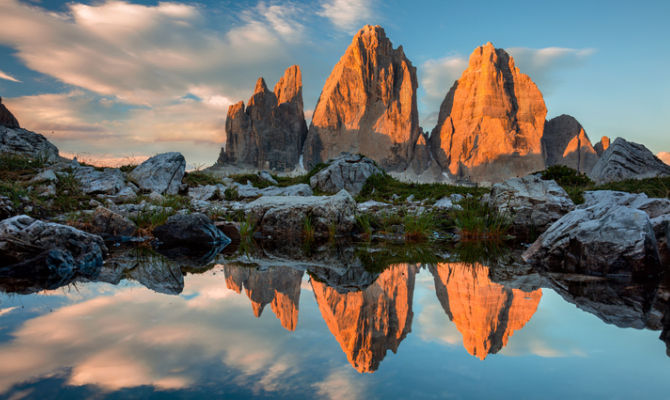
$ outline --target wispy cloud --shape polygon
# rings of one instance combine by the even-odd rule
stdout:
[[[421,123],[425,129],[430,130],[437,122],[438,112],[440,105],[450,88],[459,77],[468,65],[467,60],[463,57],[455,55],[437,59],[429,59],[422,64],[419,71],[421,84],[425,93],[422,102],[428,111],[427,115],[423,117]]]
[[[21,83],[21,81],[6,73],[1,70],[0,71],[0,79],[2,79],[14,82]]]
[[[372,7],[372,0],[327,0],[322,2],[322,7],[318,15],[329,19],[338,29],[349,32],[358,28],[369,19],[373,16]]]

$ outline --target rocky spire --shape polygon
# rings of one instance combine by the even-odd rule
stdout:
[[[610,138],[606,136],[603,136],[600,141],[594,147],[595,150],[598,156],[602,156],[603,153],[609,148],[610,144]]]
[[[343,56],[335,66],[325,84],[314,112],[304,148],[304,159],[307,167],[334,157],[342,152],[361,153],[373,159],[386,169],[399,170],[405,169],[411,159],[414,146],[419,136],[418,114],[416,92],[418,86],[415,68],[406,57],[401,46],[395,50],[381,27],[367,25],[357,33]]]
[[[360,372],[374,372],[389,349],[395,352],[401,342],[411,330],[413,293],[417,268],[412,265],[403,264],[391,266],[384,271],[373,284],[363,290],[340,293],[337,289],[315,279],[310,280],[322,315],[331,332],[340,345],[352,366]]]
[[[4,126],[8,128],[14,128],[12,129],[20,128],[19,124],[17,120],[14,116],[5,106],[2,102],[2,98],[0,96],[0,126]]]
[[[263,78],[257,80],[254,92],[245,110],[243,101],[229,107],[226,125],[227,140],[225,148],[221,152],[217,164],[230,164],[262,169],[283,170],[291,170],[298,164],[302,147],[307,131],[303,110],[301,73],[298,66],[290,66],[277,84],[274,92],[269,90]]]
[[[484,181],[495,182],[543,169],[544,165],[541,152],[541,140],[547,110],[541,93],[528,76],[520,72],[511,56],[502,49],[497,49],[490,43],[478,48],[471,54],[468,67],[447,94],[441,106],[437,125],[430,136],[431,148],[438,163],[454,176],[480,182]]]
[[[541,288],[529,293],[516,289],[511,289],[490,280],[488,267],[477,264],[452,263],[450,264],[439,264],[429,268],[434,277],[436,294],[443,308],[463,337],[463,345],[470,354],[483,360],[490,354],[495,354],[507,345],[509,339],[515,331],[522,329],[536,311],[542,295]]]
[[[546,122],[542,139],[542,146],[545,163],[547,167],[558,164],[567,166],[583,173],[589,173],[598,160],[598,156],[581,124],[574,117],[567,115],[561,115]]]

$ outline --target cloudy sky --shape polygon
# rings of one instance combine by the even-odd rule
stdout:
[[[225,118],[228,105],[250,97],[257,77],[262,75],[271,87],[289,65],[299,64],[303,72],[305,109],[312,110],[328,75],[358,29],[365,24],[381,24],[396,47],[400,44],[419,71],[419,104],[423,128],[432,129],[439,104],[454,80],[459,77],[472,50],[488,41],[511,52],[521,70],[531,76],[545,96],[550,118],[567,112],[579,119],[594,142],[604,135],[642,142],[655,152],[670,151],[670,79],[666,76],[670,57],[669,1],[610,1],[605,8],[601,2],[567,0],[562,2],[433,0],[410,2],[398,0],[242,1],[161,2],[144,0],[111,1],[0,0],[0,95],[24,127],[45,134],[66,154],[118,163],[166,151],[182,151],[192,167],[213,164],[225,139]]]

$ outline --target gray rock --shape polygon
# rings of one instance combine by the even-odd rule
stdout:
[[[137,229],[136,225],[127,218],[108,209],[100,206],[98,206],[93,214],[91,223],[92,227],[91,233],[100,234],[103,238],[118,239],[123,239],[134,235]]]
[[[260,190],[260,194],[263,196],[312,196],[313,194],[312,190],[310,186],[306,184],[297,184],[292,186],[282,187],[268,187]]]
[[[355,155],[347,153],[343,153],[330,161],[328,166],[310,178],[310,186],[314,189],[318,189],[324,192],[331,193],[336,193],[343,189],[354,195],[359,193],[370,176],[377,174],[382,174],[385,172],[376,165],[374,161],[361,155]]]
[[[367,201],[362,203],[358,203],[357,208],[358,212],[379,211],[377,210],[385,209],[393,207],[393,205],[387,203],[375,201],[373,200],[369,200]]]
[[[103,261],[103,257],[107,250],[101,237],[81,231],[72,227],[55,223],[50,223],[37,220],[25,215],[20,215],[0,221],[0,265],[7,265],[16,264],[42,253],[57,250],[61,251],[71,263],[70,267],[75,271],[80,270],[87,270],[101,266]]]
[[[205,214],[197,213],[184,215],[178,214],[168,218],[167,222],[163,225],[156,227],[153,231],[154,236],[161,242],[161,246],[168,247],[203,247],[224,242],[230,242],[230,239],[225,236],[213,223]]]
[[[449,197],[444,197],[439,200],[435,202],[433,206],[436,208],[445,209],[451,209],[455,206],[454,205],[452,201]]]
[[[664,163],[643,145],[627,141],[618,137],[604,153],[588,175],[593,180],[598,184],[624,180],[629,179],[640,179],[667,176],[670,176],[670,166]]]
[[[133,201],[137,198],[137,193],[132,184],[126,186],[120,190],[117,194],[109,197],[110,200],[115,203],[121,203]]]
[[[324,239],[329,237],[331,227],[335,227],[335,233],[341,235],[350,234],[354,225],[355,217],[356,203],[348,192],[343,190],[332,196],[313,196],[309,197],[291,196],[264,196],[248,204],[245,209],[254,221],[258,221],[261,232],[265,237],[270,237],[274,239],[296,239],[302,236],[306,220],[309,218],[314,231],[314,237],[318,239]]]
[[[149,200],[153,202],[160,203],[164,202],[165,201],[165,197],[159,193],[154,191],[152,191],[148,196]]]
[[[177,194],[184,176],[186,163],[182,154],[177,152],[159,154],[150,158],[135,168],[129,175],[138,185],[140,189],[149,192],[155,191],[160,194]]]
[[[51,169],[47,169],[42,171],[30,180],[32,181],[30,182],[56,182],[58,179],[55,172]]]
[[[79,183],[82,191],[86,194],[103,194],[112,195],[116,194],[127,186],[125,178],[123,174],[120,170],[112,168],[105,168],[101,170],[91,167],[77,167],[72,173]]]
[[[15,154],[31,158],[41,158],[47,161],[56,161],[59,157],[58,149],[42,135],[20,128],[11,128],[4,126],[0,126],[0,153],[6,153]]]
[[[608,203],[626,206],[633,208],[638,209],[647,213],[650,219],[665,215],[670,214],[670,199],[664,198],[650,198],[644,193],[639,194],[617,191],[601,190],[603,191],[588,191],[584,193],[584,202],[582,207],[586,207],[602,203]]]
[[[648,214],[641,210],[617,203],[617,196],[605,196],[601,194],[600,202],[594,204],[588,203],[568,213],[552,225],[523,255],[523,259],[539,268],[554,272],[563,272],[602,275],[642,276],[661,272],[658,248],[653,228]]]
[[[489,198],[489,206],[496,209],[500,212],[511,215],[514,229],[527,230],[533,227],[541,231],[546,230],[549,226],[574,208],[574,204],[565,191],[554,180],[542,180],[539,176],[531,175],[521,178],[513,178],[494,185]]]
[[[272,176],[268,171],[263,170],[258,172],[259,177],[273,185],[277,185],[278,183]]]
[[[191,199],[195,200],[206,201],[213,199],[217,194],[222,196],[225,191],[225,186],[218,184],[220,185],[208,185],[188,188],[188,195]]]

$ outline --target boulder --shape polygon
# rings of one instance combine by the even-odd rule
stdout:
[[[15,129],[20,128],[19,123],[12,113],[8,110],[2,102],[2,98],[0,96],[0,125],[5,127]]]
[[[587,194],[585,203],[562,217],[544,232],[523,255],[523,259],[540,269],[544,269],[553,272],[562,272],[601,275],[618,275],[640,277],[662,273],[655,234],[649,216],[646,212],[621,202],[622,196],[616,192],[604,193],[596,193],[595,195]]]
[[[561,115],[546,122],[541,142],[546,167],[557,165],[564,165],[583,173],[589,173],[598,160],[598,156],[581,124],[574,117],[567,115]]]
[[[205,214],[198,213],[184,215],[180,214],[170,216],[165,224],[157,227],[153,231],[153,235],[158,239],[161,247],[203,247],[221,243],[230,243],[230,239],[221,232]]]
[[[541,92],[528,76],[520,72],[511,56],[504,49],[497,49],[490,43],[477,48],[470,57],[468,67],[447,94],[440,108],[437,125],[431,133],[429,142],[434,157],[441,167],[455,179],[465,179],[475,182],[500,182],[508,178],[522,176],[544,169],[541,141],[547,110]]]
[[[361,190],[370,176],[379,174],[383,175],[384,171],[376,165],[374,161],[362,155],[355,155],[348,153],[344,153],[329,161],[328,166],[317,173],[310,178],[310,186],[323,192],[330,193],[336,193],[343,189],[354,195],[358,194]]]
[[[154,191],[160,194],[177,194],[184,176],[186,163],[182,154],[177,152],[159,154],[150,158],[135,168],[129,175],[137,184],[139,188],[145,191],[150,192]]]
[[[115,195],[128,186],[123,174],[119,169],[109,168],[102,168],[102,169],[91,167],[83,166],[74,168],[73,175],[80,185],[81,190],[86,194],[92,195],[97,194]]]
[[[259,225],[261,234],[267,238],[292,240],[301,238],[306,224],[309,220],[315,239],[324,239],[330,236],[331,228],[335,229],[335,234],[341,235],[350,234],[355,222],[356,203],[347,191],[343,190],[332,196],[313,196],[309,197],[291,196],[264,196],[246,205],[245,211]]]
[[[100,235],[104,238],[115,240],[119,239],[123,240],[134,235],[137,229],[136,225],[127,218],[108,209],[101,206],[96,208],[93,214],[91,223],[92,227],[91,232]]]
[[[0,126],[0,154],[5,153],[14,154],[31,158],[39,158],[48,161],[56,161],[59,157],[58,149],[42,135],[20,128],[11,128],[4,126]]]
[[[103,256],[107,253],[107,249],[101,237],[65,225],[40,221],[25,215],[20,215],[0,221],[0,265],[8,265],[17,264],[43,253],[48,255],[40,260],[46,263],[44,267],[49,268],[57,266],[70,268],[74,271],[95,269],[103,264]],[[52,260],[59,263],[49,264]],[[55,249],[59,252],[51,254]]]
[[[601,184],[629,179],[639,179],[670,176],[670,166],[664,163],[643,145],[627,141],[622,138],[617,138],[608,149],[604,152],[599,160],[588,175],[593,180],[598,184]]]
[[[303,108],[301,72],[298,66],[294,65],[288,68],[272,92],[267,87],[263,78],[258,79],[255,90],[245,109],[244,102],[239,102],[229,107],[226,125],[226,144],[217,161],[218,165],[231,164],[253,168],[277,170],[281,171],[294,169],[298,163],[307,131]]]
[[[516,231],[527,231],[531,229],[536,229],[540,232],[544,231],[552,224],[574,208],[574,204],[564,189],[552,180],[542,180],[538,175],[530,175],[522,178],[513,178],[494,185],[488,201],[490,206],[500,212],[511,216],[513,226]]]
[[[36,176],[31,179],[31,182],[37,182],[35,183],[44,182],[55,182],[59,179],[54,171],[55,170],[47,169],[46,169],[37,174]]]
[[[237,190],[239,197],[244,198],[256,198],[262,196],[312,196],[313,194],[312,190],[308,184],[298,184],[285,187],[278,187],[272,186],[261,189],[254,187],[249,181],[244,185],[235,182],[232,186]]]
[[[392,171],[401,171],[407,168],[420,135],[417,102],[417,80],[416,69],[409,60],[401,47],[395,49],[381,27],[366,25],[354,37],[350,45],[333,69],[324,86],[315,109],[303,150],[305,168],[310,169],[318,163],[338,156],[341,152],[361,153],[376,161],[382,168]]]
[[[0,220],[3,220],[10,217],[14,214],[14,210],[12,201],[7,197],[3,196],[0,196]]]
[[[223,185],[220,184],[216,185],[206,185],[202,186],[192,187],[188,189],[188,195],[192,200],[209,201],[217,196],[223,196],[226,189]]]

